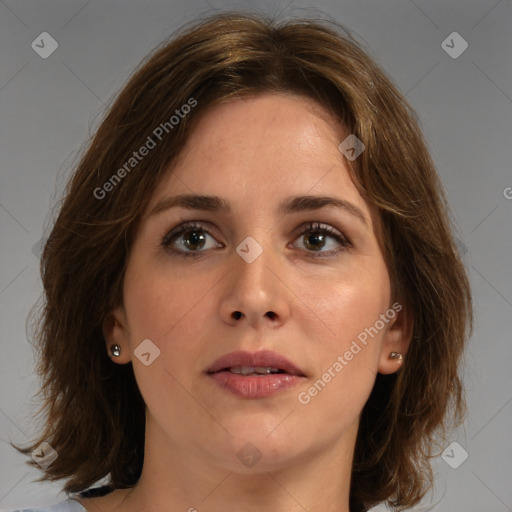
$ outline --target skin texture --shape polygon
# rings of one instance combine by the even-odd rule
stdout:
[[[143,218],[129,256],[124,284],[124,304],[113,311],[105,327],[106,350],[115,342],[122,346],[121,356],[113,359],[118,365],[132,361],[136,379],[147,406],[145,458],[141,479],[133,489],[115,491],[108,496],[81,501],[88,510],[160,511],[169,510],[223,512],[227,510],[290,512],[300,511],[347,512],[351,466],[360,413],[372,389],[377,372],[392,373],[401,366],[388,355],[394,351],[405,355],[410,340],[412,321],[404,307],[356,354],[306,406],[298,401],[298,394],[309,389],[345,353],[363,330],[371,326],[393,305],[390,278],[378,240],[378,218],[356,189],[338,145],[348,135],[321,106],[303,97],[280,94],[267,94],[214,107],[201,119],[184,149],[174,170],[159,186],[149,204],[147,214],[162,199],[180,194],[219,195],[231,204],[231,214],[173,208]],[[238,350],[257,351],[269,349],[288,357],[307,377],[299,386],[264,399],[243,399],[220,388],[203,372],[219,356]],[[348,201],[362,210],[368,225],[342,209],[332,207],[284,215],[275,211],[280,200],[299,195],[333,196]],[[196,221],[209,228],[202,247],[197,242],[187,249],[183,234],[173,241],[176,250],[202,252],[199,257],[182,258],[161,246],[167,232],[186,221]],[[331,226],[351,242],[346,248],[326,233],[323,244],[300,232],[301,226],[314,221]],[[144,339],[149,339],[160,349],[160,356],[147,367],[132,353]],[[235,250],[248,235],[254,238],[264,250],[256,260],[248,264]],[[257,447],[262,457],[252,468],[242,464],[236,454],[248,441]],[[340,248],[337,254],[313,257]],[[244,314],[237,320],[236,310]]]

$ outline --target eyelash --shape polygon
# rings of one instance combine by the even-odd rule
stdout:
[[[317,222],[309,222],[304,225],[295,238],[299,238],[307,233],[312,233],[326,235],[336,240],[341,246],[341,248],[318,253],[306,250],[310,257],[317,258],[330,257],[352,248],[351,242],[343,235],[332,227],[328,225]],[[161,244],[165,249],[177,255],[184,257],[200,257],[205,251],[201,250],[197,251],[184,251],[175,249],[170,246],[173,241],[181,235],[190,232],[199,231],[207,234],[213,237],[209,228],[196,221],[189,221],[184,223],[172,230],[163,237]]]

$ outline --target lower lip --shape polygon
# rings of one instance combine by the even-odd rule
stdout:
[[[238,396],[246,398],[264,398],[294,387],[306,377],[296,375],[282,374],[275,374],[256,376],[244,376],[240,374],[235,374],[228,371],[223,371],[209,374],[212,379],[222,388],[229,391]]]

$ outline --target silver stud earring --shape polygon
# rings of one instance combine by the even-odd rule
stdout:
[[[121,346],[117,344],[113,344],[115,345],[111,345],[110,349],[112,356],[116,357],[120,356],[121,350]]]
[[[403,358],[402,354],[395,352],[391,352],[389,357],[392,359],[396,359],[396,363],[401,365]]]

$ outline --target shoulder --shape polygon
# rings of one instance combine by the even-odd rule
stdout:
[[[40,508],[26,508],[7,511],[5,512],[83,512],[87,510],[77,501],[71,498],[68,499],[57,504]]]

